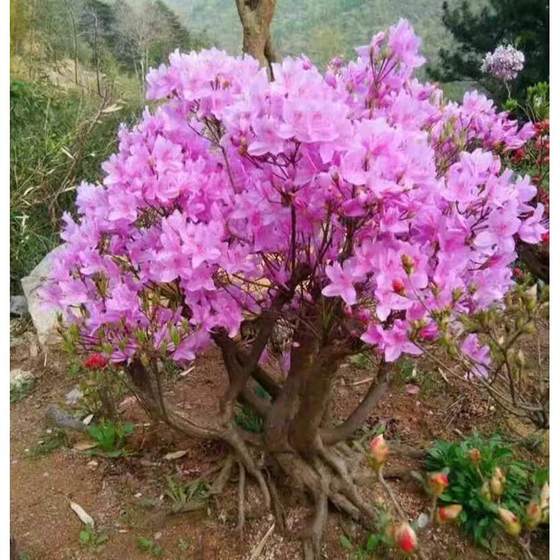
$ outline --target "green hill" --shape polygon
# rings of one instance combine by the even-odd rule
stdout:
[[[353,47],[367,43],[374,33],[387,27],[402,17],[409,19],[417,32],[424,40],[423,51],[429,61],[434,60],[439,49],[451,44],[452,38],[441,22],[442,0],[278,0],[276,13],[273,22],[273,36],[276,48],[281,55],[297,55],[304,52],[318,64],[324,64],[336,54],[353,55]],[[210,41],[232,53],[240,53],[241,41],[241,29],[234,0],[165,0],[184,20],[189,28],[206,33]],[[457,4],[460,0],[450,0],[449,4]]]

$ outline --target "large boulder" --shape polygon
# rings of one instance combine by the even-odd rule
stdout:
[[[57,314],[56,310],[50,309],[46,309],[43,303],[38,296],[38,290],[45,282],[50,270],[52,259],[56,259],[56,254],[59,248],[56,248],[43,258],[43,259],[28,276],[22,278],[21,283],[27,302],[28,310],[37,333],[39,343],[44,348],[55,343],[59,340],[59,336],[57,332]]]

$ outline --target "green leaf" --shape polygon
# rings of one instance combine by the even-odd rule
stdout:
[[[352,550],[353,548],[352,542],[350,540],[347,536],[341,534],[340,541],[341,546],[347,550]]]

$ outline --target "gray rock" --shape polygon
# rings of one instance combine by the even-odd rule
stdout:
[[[73,406],[77,404],[81,399],[83,395],[82,391],[77,387],[75,387],[75,388],[68,392],[65,397],[65,400],[67,404]]]
[[[21,317],[25,316],[28,312],[27,299],[22,295],[10,296],[10,315],[12,316]]]
[[[43,347],[56,343],[59,338],[56,330],[57,326],[57,315],[56,310],[45,308],[37,293],[39,288],[43,286],[51,268],[51,259],[56,259],[56,254],[60,247],[58,247],[45,256],[44,258],[30,274],[21,280],[22,287],[27,301],[28,310],[37,333],[39,344]]]

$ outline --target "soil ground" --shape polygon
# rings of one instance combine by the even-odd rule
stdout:
[[[157,556],[171,560],[299,560],[302,556],[300,543],[273,532],[266,541],[262,553],[253,559],[252,554],[273,523],[273,519],[262,511],[253,482],[248,483],[247,523],[242,535],[237,530],[237,485],[232,481],[221,496],[210,499],[202,509],[188,513],[172,514],[166,492],[168,475],[186,483],[200,479],[211,481],[228,451],[222,445],[177,437],[165,427],[152,424],[132,397],[124,398],[121,406],[122,416],[135,424],[135,432],[128,445],[132,455],[111,459],[95,456],[79,450],[88,436],[69,431],[68,439],[47,453],[57,433],[46,424],[45,411],[50,404],[65,406],[65,396],[78,382],[69,374],[64,355],[52,350],[44,361],[31,330],[12,338],[12,367],[32,372],[37,379],[30,393],[11,407],[11,533],[16,540],[20,560],[141,560]],[[428,364],[420,365],[417,384],[412,385],[403,377],[367,424],[364,435],[372,434],[380,423],[384,425],[386,438],[421,448],[437,438],[455,439],[476,429],[483,433],[493,433],[504,421],[492,404],[480,395],[445,382]],[[167,387],[168,397],[186,406],[207,411],[214,407],[223,387],[224,372],[217,355],[212,353],[196,362],[193,370]],[[429,560],[483,560],[492,556],[476,547],[455,527],[429,529],[420,535],[423,549]],[[360,382],[369,377],[371,372],[354,364],[346,364],[337,385],[333,414],[342,417],[362,396],[369,384]],[[334,512],[329,518],[323,558],[333,560],[358,558],[340,545],[340,537],[346,533],[355,544],[363,544],[367,536]],[[411,519],[427,509],[429,500],[416,482],[395,480],[390,482]],[[305,498],[287,484],[280,491],[286,505],[288,526],[299,528],[308,513]],[[97,532],[108,538],[100,547],[82,545],[79,538],[83,525],[70,507],[71,502],[77,503],[94,518]],[[499,544],[494,557],[515,560],[523,558],[517,549],[505,541]],[[532,547],[537,560],[548,558],[546,534],[540,534]],[[151,540],[152,551],[140,551],[138,538]],[[179,459],[165,460],[165,454],[179,450],[186,451]],[[415,467],[392,457],[388,466]],[[379,489],[371,488],[370,499],[381,500]]]

